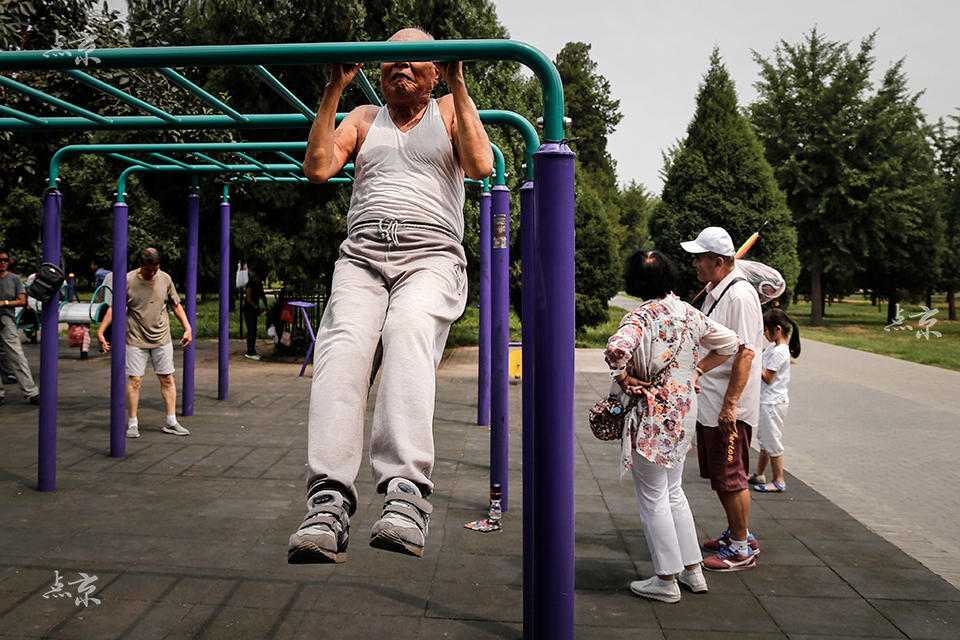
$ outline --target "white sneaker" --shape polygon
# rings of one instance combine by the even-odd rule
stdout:
[[[140,436],[138,425],[128,425],[126,432],[126,437],[131,438],[139,438]]]
[[[681,599],[681,594],[679,586],[676,580],[670,581],[667,585],[658,584],[662,582],[657,576],[653,576],[645,580],[631,582],[630,587],[631,592],[638,596],[652,599],[668,603],[678,603]]]
[[[167,425],[162,428],[162,431],[169,434],[180,436],[185,436],[190,435],[190,431],[178,423],[172,425]]]
[[[708,587],[702,569],[699,567],[693,570],[683,570],[678,574],[677,579],[679,583],[689,588],[692,592],[699,593],[708,592]]]

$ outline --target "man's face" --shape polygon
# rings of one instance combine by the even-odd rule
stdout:
[[[391,104],[402,104],[428,98],[439,79],[439,73],[436,66],[433,62],[386,62],[381,64],[381,85],[386,101]],[[404,29],[391,36],[390,41],[412,41],[428,39],[423,33],[413,29]]]
[[[4,273],[8,270],[9,262],[9,255],[5,252],[0,254],[0,273]]]
[[[141,278],[146,281],[151,281],[156,275],[159,270],[159,265],[141,265],[139,270]]]
[[[722,279],[717,277],[720,272],[720,264],[722,264],[722,260],[707,253],[702,253],[698,254],[694,254],[692,264],[696,271],[698,280],[705,283],[718,281]]]

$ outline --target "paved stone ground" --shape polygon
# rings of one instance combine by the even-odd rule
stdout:
[[[514,414],[511,436],[511,505],[504,532],[483,535],[465,530],[462,523],[481,517],[486,507],[488,430],[475,426],[476,350],[454,350],[441,367],[438,396],[435,513],[423,561],[373,550],[364,542],[380,507],[366,467],[360,473],[362,504],[355,519],[349,563],[337,566],[290,566],[285,563],[286,540],[302,518],[307,380],[295,378],[299,365],[244,362],[240,342],[232,345],[231,398],[216,402],[216,349],[213,343],[200,344],[196,416],[182,420],[194,433],[182,439],[160,433],[162,407],[156,383],[146,383],[140,415],[142,438],[129,441],[126,459],[108,458],[107,357],[80,362],[75,351],[62,348],[57,492],[36,493],[36,410],[10,394],[0,418],[0,637],[105,638],[369,638],[517,638],[521,629],[519,387],[512,387]],[[758,569],[732,574],[708,574],[710,594],[686,594],[678,606],[634,598],[626,588],[630,580],[650,575],[651,567],[630,483],[617,481],[616,446],[594,440],[582,420],[577,434],[576,637],[581,638],[960,638],[960,592],[791,475],[789,494],[756,497],[751,523],[763,547]],[[686,485],[702,536],[723,529],[722,510],[707,484],[688,468]],[[596,352],[580,352],[575,403],[578,418],[607,386]],[[58,571],[65,584],[95,574],[97,603],[85,607],[65,598],[46,598]],[[35,367],[39,347],[26,348]]]

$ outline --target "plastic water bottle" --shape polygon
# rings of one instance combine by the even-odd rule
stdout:
[[[490,506],[488,519],[491,524],[499,524],[502,516],[502,508],[501,504],[502,496],[502,491],[500,483],[492,483],[490,494]]]

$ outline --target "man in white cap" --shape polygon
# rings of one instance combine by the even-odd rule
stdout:
[[[725,510],[729,527],[717,539],[705,541],[704,548],[718,553],[704,561],[704,568],[715,571],[738,571],[755,567],[760,545],[749,531],[750,494],[748,483],[750,438],[759,418],[759,401],[763,328],[762,311],[757,293],[736,266],[734,245],[729,234],[721,227],[709,227],[704,229],[694,241],[682,242],[680,247],[694,255],[693,263],[699,281],[707,284],[702,309],[705,314],[738,334],[742,343],[738,356],[700,376],[698,382],[701,389],[698,406],[697,439],[701,478],[709,478]]]

